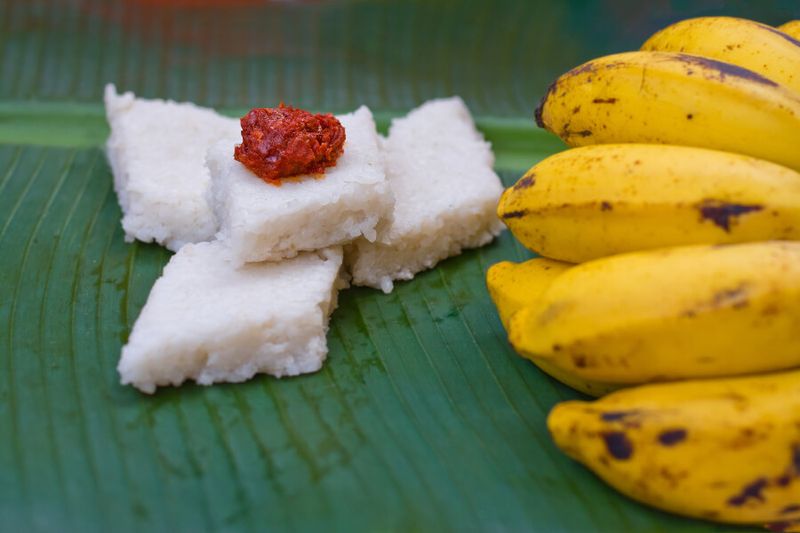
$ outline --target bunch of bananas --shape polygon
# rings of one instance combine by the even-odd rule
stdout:
[[[550,414],[547,424],[557,445],[623,493],[664,510],[726,523],[787,525],[800,520],[800,96],[800,20],[777,29],[744,19],[708,17],[679,22],[653,35],[638,51],[598,58],[574,69],[555,80],[535,112],[538,124],[562,138],[571,148],[537,164],[502,195],[497,214],[524,245],[542,256],[520,264],[505,262],[490,267],[486,281],[513,348],[551,376],[599,400],[560,403]]]

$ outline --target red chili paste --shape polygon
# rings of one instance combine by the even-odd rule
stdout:
[[[280,185],[280,179],[299,175],[323,173],[327,167],[334,166],[338,158],[342,153],[345,140],[345,129],[332,114],[314,114],[282,104],[276,108],[254,108],[241,119],[242,143],[235,147],[234,158],[266,182],[275,185]]]

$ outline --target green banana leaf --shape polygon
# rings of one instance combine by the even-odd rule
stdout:
[[[552,446],[543,421],[554,403],[581,396],[546,376],[511,350],[484,286],[484,272],[493,262],[530,256],[506,233],[490,245],[449,260],[386,295],[365,288],[344,291],[331,323],[329,360],[318,374],[283,380],[262,376],[243,384],[203,387],[188,385],[146,396],[119,384],[115,368],[121,347],[170,253],[158,246],[124,242],[110,172],[101,147],[107,133],[100,99],[104,82],[147,96],[191,100],[237,115],[252,106],[285,103],[335,112],[366,104],[377,112],[380,126],[428,98],[460,93],[495,148],[498,170],[507,186],[538,160],[563,148],[561,142],[534,127],[531,110],[549,82],[559,73],[594,56],[637,47],[652,31],[682,17],[721,13],[748,16],[774,25],[800,15],[797,1],[460,1],[415,1],[96,0],[0,1],[0,531],[482,531],[727,531],[735,529],[671,516],[636,504],[612,490]]]

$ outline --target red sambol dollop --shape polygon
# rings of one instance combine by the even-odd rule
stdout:
[[[280,185],[281,178],[307,174],[316,174],[324,172],[327,167],[334,166],[338,158],[342,153],[345,140],[345,129],[333,115],[313,113],[282,104],[276,108],[254,108],[241,119],[242,143],[235,147],[234,158],[265,181],[274,185]]]

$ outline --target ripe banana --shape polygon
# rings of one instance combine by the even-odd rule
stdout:
[[[536,110],[537,123],[559,136],[572,146],[614,143],[649,143],[697,146],[750,155],[800,170],[800,95],[762,76],[744,68],[702,57],[675,53],[638,51],[608,56],[585,63],[560,77],[550,88]]]
[[[651,385],[620,391],[593,402],[572,401],[559,404],[550,413],[547,423],[554,441],[565,453],[585,465],[617,490],[641,502],[678,514],[731,523],[784,525],[800,519],[800,371],[764,376]]]
[[[778,27],[777,29],[794,38],[800,40],[800,20],[792,20]]]
[[[525,246],[543,256],[575,263],[624,252],[690,244],[714,244],[779,239],[791,240],[800,239],[800,173],[778,165],[746,156],[699,148],[664,145],[627,144],[586,146],[565,151],[548,158],[533,167],[512,187],[505,191],[498,205],[498,215]]]
[[[710,58],[740,66],[758,73],[800,94],[800,42],[788,35],[772,27],[751,20],[729,17],[702,17],[680,21],[658,32],[645,42],[641,49],[646,51],[681,52]]]
[[[535,258],[522,263],[503,262],[495,264],[487,272],[487,286],[498,311],[502,323],[507,329],[510,318],[520,309],[536,301],[554,279],[574,265],[542,258]],[[543,371],[559,381],[579,391],[592,396],[600,396],[619,388],[605,384],[578,379],[543,360],[533,361]]]
[[[487,272],[487,286],[491,297],[497,308],[501,321],[506,329],[512,315],[522,308],[536,301],[554,279],[575,265],[543,258],[535,258],[521,263],[516,263],[505,261],[492,265]]]
[[[537,362],[543,361],[581,380],[623,385],[706,377],[729,376],[781,370],[800,365],[800,242],[771,241],[762,243],[683,247],[631,253],[597,260],[575,266],[554,279],[536,302],[523,308],[510,318],[509,340],[518,353]]]

